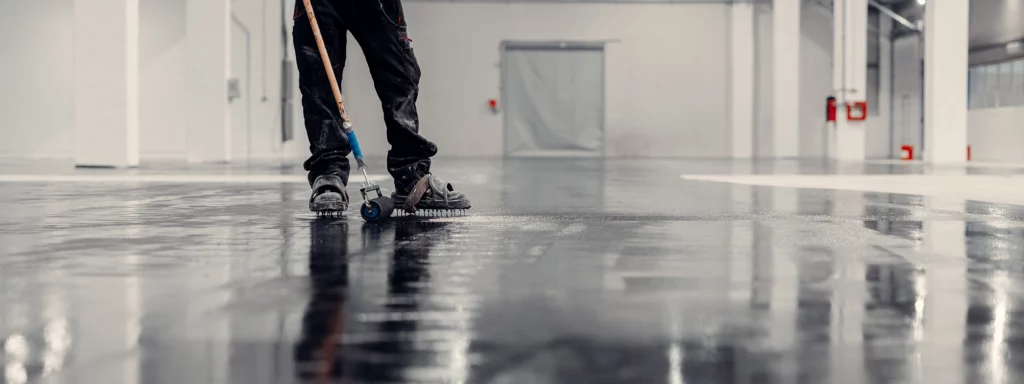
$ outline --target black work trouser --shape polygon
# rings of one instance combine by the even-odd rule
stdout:
[[[407,26],[400,0],[312,0],[314,10],[337,80],[341,83],[347,48],[347,33],[351,33],[364,53],[377,94],[381,102],[388,141],[391,147],[387,155],[387,167],[399,191],[408,191],[421,177],[430,172],[431,158],[437,151],[436,145],[420,135],[416,103],[421,72],[406,31]],[[347,184],[350,170],[348,155],[352,150],[342,128],[341,119],[302,0],[297,0],[296,5],[293,35],[302,101],[305,126],[310,144],[311,156],[304,164],[311,185],[320,175],[337,175]]]

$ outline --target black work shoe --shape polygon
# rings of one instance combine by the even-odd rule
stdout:
[[[348,206],[349,198],[344,184],[339,176],[333,175],[324,175],[317,178],[312,187],[312,193],[309,202],[309,209],[314,212],[323,213],[342,212],[346,210]]]
[[[431,174],[427,174],[407,191],[397,191],[391,195],[396,207],[411,213],[421,209],[448,210],[464,210],[472,207],[467,196],[463,193],[455,190],[451,184]]]

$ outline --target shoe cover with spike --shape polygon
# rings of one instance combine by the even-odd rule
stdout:
[[[392,199],[397,207],[411,213],[420,210],[463,210],[471,208],[471,204],[467,196],[463,193],[455,190],[451,184],[431,174],[428,174],[422,178],[408,191],[404,193],[397,191],[392,194]]]
[[[341,178],[335,175],[325,175],[317,178],[312,188],[312,193],[309,202],[309,209],[314,212],[321,213],[326,213],[343,212],[348,208],[349,197]]]

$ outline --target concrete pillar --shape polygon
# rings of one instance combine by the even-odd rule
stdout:
[[[867,81],[866,77],[867,61],[867,9],[868,5],[866,0],[835,0],[833,8],[833,40],[833,86],[837,103],[837,115],[835,131],[832,158],[841,161],[864,161],[866,153],[866,120],[856,121],[847,121],[847,105],[851,105],[855,102],[865,102],[867,97]],[[868,109],[879,107],[869,105]]]
[[[929,1],[925,6],[924,50],[925,82],[925,109],[924,160],[934,163],[966,163],[967,125],[968,28],[969,16],[969,1]]]
[[[753,157],[754,103],[755,90],[754,86],[755,78],[754,5],[750,2],[736,2],[731,5],[732,16],[731,20],[732,108],[732,158],[749,158]]]
[[[773,120],[773,150],[775,158],[790,158],[799,156],[800,47],[801,4],[803,0],[774,0],[772,25],[773,33]]]
[[[228,93],[228,80],[231,68],[230,64],[231,44],[230,34],[231,26],[231,5],[229,0],[187,0],[186,29],[187,46],[186,51],[186,104],[185,102],[187,145],[187,159],[191,162],[227,162],[231,160],[231,126]]]
[[[129,167],[137,166],[139,162],[139,108],[138,103],[139,81],[139,0],[74,0],[74,72],[75,132],[74,155],[77,166]]]

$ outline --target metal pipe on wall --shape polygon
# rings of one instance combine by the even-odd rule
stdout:
[[[891,27],[887,37],[889,41],[889,94],[890,92],[889,102],[889,159],[895,159],[895,109],[895,40],[893,30]]]
[[[889,8],[873,0],[869,0],[868,3],[871,6],[879,10],[883,14],[907,28],[911,30],[916,32],[920,32],[920,30],[916,25],[912,23],[907,19],[897,13]]]
[[[289,0],[281,0],[281,7],[279,16],[281,24],[282,49],[281,88],[281,133],[282,143],[286,142],[292,139],[291,119],[291,92],[290,69],[292,66],[288,58],[289,38],[287,21],[286,2]]]

